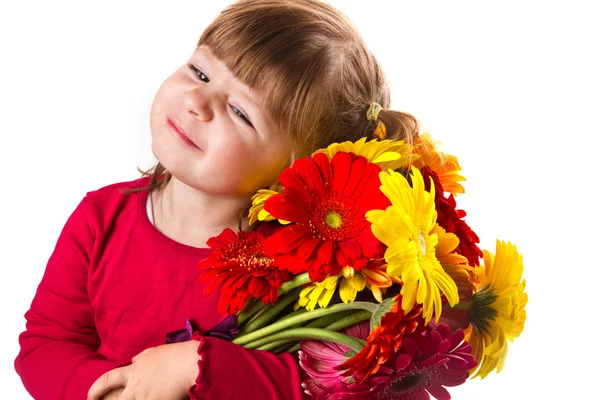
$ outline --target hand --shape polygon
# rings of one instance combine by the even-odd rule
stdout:
[[[88,391],[88,400],[100,400],[102,395],[112,393],[111,389],[125,388],[117,399],[122,400],[136,400],[140,399],[155,400],[173,400],[186,399],[189,388],[194,384],[198,371],[197,363],[199,358],[197,353],[198,341],[193,340],[184,342],[163,345],[145,350],[132,359],[132,364],[109,371],[97,379]]]
[[[100,400],[117,400],[119,399],[119,395],[123,392],[124,388],[122,386],[121,388],[115,389],[113,389],[103,395]]]

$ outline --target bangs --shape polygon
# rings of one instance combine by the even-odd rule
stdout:
[[[294,1],[277,0],[257,1],[239,1],[223,10],[217,17],[204,31],[197,44],[207,46],[215,57],[224,64],[235,77],[251,89],[262,94],[263,100],[262,106],[267,110],[282,132],[287,132],[294,136],[293,128],[298,117],[291,111],[304,109],[304,102],[317,87],[321,87],[332,78],[331,64],[336,62],[330,56],[339,52],[333,51],[331,38],[339,35],[339,31],[332,29],[330,25],[324,22],[324,13],[330,13],[326,6],[316,6],[312,1],[309,8],[302,0]]]

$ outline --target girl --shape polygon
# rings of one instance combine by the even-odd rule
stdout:
[[[207,255],[206,241],[227,227],[248,230],[247,213],[252,195],[260,188],[275,188],[278,173],[297,159],[334,142],[372,138],[379,120],[385,124],[388,138],[412,141],[419,131],[417,121],[408,114],[385,109],[389,107],[389,91],[380,67],[350,22],[339,11],[317,0],[242,0],[225,9],[203,32],[189,61],[173,73],[159,88],[151,109],[152,151],[159,163],[138,180],[114,184],[88,193],[66,222],[28,313],[26,331],[20,335],[21,350],[14,364],[30,394],[37,399],[179,399],[187,397],[213,399],[299,399],[303,396],[297,362],[291,354],[274,355],[263,351],[248,350],[219,338],[198,335],[218,323],[217,292],[205,297],[196,279],[198,262]],[[165,344],[165,334],[182,329],[187,317],[197,332],[192,340]],[[384,108],[369,119],[365,112],[374,101]]]

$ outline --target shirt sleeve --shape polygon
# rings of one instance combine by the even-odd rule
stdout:
[[[96,352],[100,344],[94,321],[94,316],[87,291],[88,268],[94,241],[86,216],[86,199],[84,198],[69,218],[60,235],[30,308],[25,314],[26,329],[19,337],[20,351],[14,363],[16,369],[29,393],[37,400],[84,400],[92,383],[104,373],[119,366],[119,363],[108,360]]]
[[[301,400],[310,398],[303,391],[298,363],[292,355],[287,353],[276,355],[266,351],[258,350],[249,350],[225,340],[211,337],[200,337],[195,335],[194,339],[199,340],[198,353],[200,357],[198,364],[199,373],[195,384],[190,389],[188,394],[192,400],[232,400],[236,399],[253,400],[281,399],[292,400]]]

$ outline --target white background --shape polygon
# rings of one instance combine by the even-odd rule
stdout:
[[[463,167],[467,193],[458,198],[459,207],[468,210],[467,221],[481,237],[483,248],[494,251],[495,238],[514,241],[524,256],[529,301],[525,333],[510,346],[505,371],[451,390],[456,399],[592,398],[597,383],[598,361],[596,297],[599,263],[597,255],[597,139],[600,134],[599,25],[593,2],[475,1],[432,2],[414,1],[330,1],[355,22],[371,50],[379,59],[392,86],[392,107],[414,114],[449,153],[457,155]],[[152,163],[149,134],[149,109],[156,89],[168,75],[186,61],[206,24],[230,1],[39,1],[3,2],[0,8],[0,144],[1,180],[0,301],[2,323],[0,343],[0,398],[29,399],[12,364],[19,349],[17,339],[25,324],[24,317],[62,227],[85,193],[107,184],[137,178],[136,167],[148,168]]]

